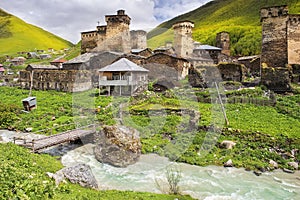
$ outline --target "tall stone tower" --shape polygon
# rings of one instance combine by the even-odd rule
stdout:
[[[289,15],[288,28],[288,63],[291,64],[300,64],[300,15]]]
[[[260,14],[261,14],[262,30],[262,49],[261,62],[266,64],[270,67],[284,67],[288,62],[288,56],[287,33],[287,24],[289,16],[288,15],[288,7],[284,5],[285,6],[279,6],[264,8],[262,8]]]
[[[181,21],[183,22],[178,22],[173,25],[174,33],[174,45],[175,53],[176,53],[178,57],[187,58],[191,57],[191,56],[193,52],[193,47],[192,30],[194,26],[194,23],[190,21]]]
[[[289,16],[288,13],[288,7],[284,5],[282,6],[277,6],[265,8],[262,8],[260,12],[262,25],[262,40],[261,63],[261,83],[266,86],[270,89],[277,92],[285,92],[290,90],[290,84],[289,71],[286,66],[288,63],[288,32],[287,34]]]
[[[134,49],[143,49],[147,48],[147,32],[143,30],[132,30],[134,31],[130,31],[131,39],[131,48]]]
[[[230,36],[228,32],[223,31],[223,32],[218,33],[216,37],[216,46],[222,49],[221,53],[225,54],[226,55],[230,56]]]
[[[105,18],[107,24],[106,29],[106,45],[108,50],[120,52],[129,53],[131,49],[130,34],[129,27],[131,19],[128,15],[126,15],[124,10],[118,10],[116,15],[106,15]],[[98,46],[100,45],[102,44],[98,44]]]

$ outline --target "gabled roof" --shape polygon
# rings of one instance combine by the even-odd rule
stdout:
[[[64,63],[67,64],[80,63],[84,63],[89,61],[91,57],[93,57],[99,54],[95,53],[86,53],[81,55],[80,55]]]
[[[142,67],[141,67],[125,58],[121,58],[121,59],[99,70],[99,72],[118,72],[123,71],[130,72],[128,71],[135,72],[148,72],[148,70]]]
[[[50,62],[52,63],[62,63],[67,62],[67,60],[63,58],[59,59],[57,59]]]
[[[201,45],[198,47],[194,49],[198,50],[196,49],[203,50],[216,50],[220,51],[223,49],[214,46],[208,45]]]
[[[31,64],[27,66],[26,69],[28,71],[32,69],[41,70],[52,70],[57,69],[59,68],[53,65],[33,65]]]

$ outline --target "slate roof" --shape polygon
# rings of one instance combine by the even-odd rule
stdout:
[[[221,51],[223,49],[214,46],[208,45],[201,45],[198,47],[194,49],[207,50],[217,50]]]
[[[59,68],[53,65],[28,65],[26,68],[26,70],[29,70],[30,68],[38,70],[48,70],[53,69],[57,69]]]
[[[86,53],[81,55],[80,55],[64,63],[65,64],[80,63],[84,63],[89,61],[90,59],[91,58],[99,54],[95,53]]]
[[[135,72],[148,72],[148,70],[142,67],[141,67],[125,58],[121,58],[121,59],[99,70],[99,72],[118,72],[123,71],[130,72],[128,71]]]

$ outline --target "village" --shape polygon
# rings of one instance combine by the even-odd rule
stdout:
[[[206,176],[221,185],[220,177],[224,177],[224,185],[236,184],[229,182],[237,177],[254,185],[255,191],[258,183],[282,193],[278,195],[293,197],[299,195],[299,142],[300,46],[300,15],[289,14],[287,5],[261,8],[259,12],[262,27],[261,54],[248,56],[232,56],[230,33],[225,30],[215,34],[215,45],[203,44],[193,39],[194,22],[189,20],[179,21],[172,25],[173,42],[168,41],[162,46],[152,49],[147,46],[147,32],[143,30],[130,30],[131,19],[124,10],[117,10],[115,14],[105,15],[105,24],[96,26],[95,30],[81,32],[80,55],[69,59],[63,58],[69,49],[55,50],[51,48],[29,52],[17,52],[18,57],[8,57],[0,66],[0,88],[4,98],[1,112],[4,116],[0,124],[0,146],[6,142],[12,150],[22,147],[30,155],[44,156],[46,154],[54,155],[43,159],[53,159],[53,170],[40,171],[46,184],[57,187],[57,193],[70,195],[76,190],[86,194],[82,187],[74,189],[70,182],[98,191],[107,188],[117,190],[131,190],[136,192],[137,185],[141,186],[141,191],[179,195],[200,199],[214,186],[205,187],[205,182],[198,181]],[[163,177],[162,168],[176,165],[182,168],[184,176],[178,178],[177,183],[172,183],[167,179],[166,185],[177,184],[182,178],[186,183],[164,191],[159,185],[164,182],[156,177]],[[35,158],[26,164],[37,168],[43,160]],[[252,175],[265,177],[267,183],[261,183],[259,179],[254,179]],[[268,173],[277,172],[280,168],[280,179]],[[291,183],[286,190],[281,187],[286,182]],[[201,183],[202,187],[193,188],[197,181]],[[235,179],[238,190],[242,185]],[[19,149],[15,156],[23,155]],[[178,175],[179,171],[170,171],[174,175]],[[258,191],[259,195],[264,195],[266,191]],[[207,171],[200,173],[200,166]],[[61,187],[70,187],[70,191]],[[123,184],[123,189],[117,187]]]
[[[257,55],[242,57],[234,57],[230,55],[230,36],[228,32],[221,32],[216,35],[216,46],[212,46],[193,41],[192,34],[194,24],[190,21],[177,22],[173,25],[174,35],[174,44],[166,41],[166,45],[153,50],[147,47],[147,33],[142,30],[130,30],[129,26],[131,18],[122,10],[118,10],[116,15],[105,15],[107,25],[96,26],[96,30],[81,33],[81,55],[71,60],[59,59],[51,61],[49,65],[39,65],[29,64],[26,69],[18,72],[19,77],[15,80],[21,88],[43,90],[54,90],[68,92],[84,91],[93,88],[101,88],[101,92],[111,95],[115,90],[120,95],[130,95],[145,90],[149,81],[156,81],[157,88],[164,89],[175,87],[178,81],[188,77],[189,82],[192,87],[205,87],[209,79],[214,79],[216,75],[214,70],[217,69],[223,81],[247,82],[247,85],[265,85],[268,89],[278,92],[286,92],[291,91],[290,83],[300,83],[300,74],[299,41],[298,36],[300,32],[299,23],[300,15],[289,15],[286,5],[261,9],[261,17],[263,33],[262,38],[262,50],[261,55]],[[49,59],[51,55],[46,53],[38,54],[34,52],[27,52],[27,58]],[[11,65],[23,65],[25,57],[17,57],[10,60]],[[0,73],[4,74],[4,69],[1,65]]]

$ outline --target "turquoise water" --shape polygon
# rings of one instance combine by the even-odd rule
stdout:
[[[289,174],[285,173],[280,170],[273,172],[264,173],[260,176],[255,176],[252,172],[248,172],[243,169],[227,168],[214,166],[202,167],[179,163],[175,164],[182,171],[182,177],[180,183],[180,189],[183,194],[188,194],[195,198],[209,200],[213,199],[220,200],[226,199],[235,200],[243,200],[264,199],[268,200],[275,199],[296,200],[300,199],[300,175],[299,171],[294,174]],[[167,190],[166,171],[166,167],[172,163],[168,159],[154,154],[142,155],[139,162],[126,168],[118,168],[108,165],[100,163],[93,157],[93,145],[89,144],[71,151],[62,157],[62,163],[66,166],[72,166],[80,163],[84,163],[90,165],[101,189],[111,189],[122,190],[143,191],[159,193]],[[157,186],[156,181],[160,183],[161,187],[160,190]]]

